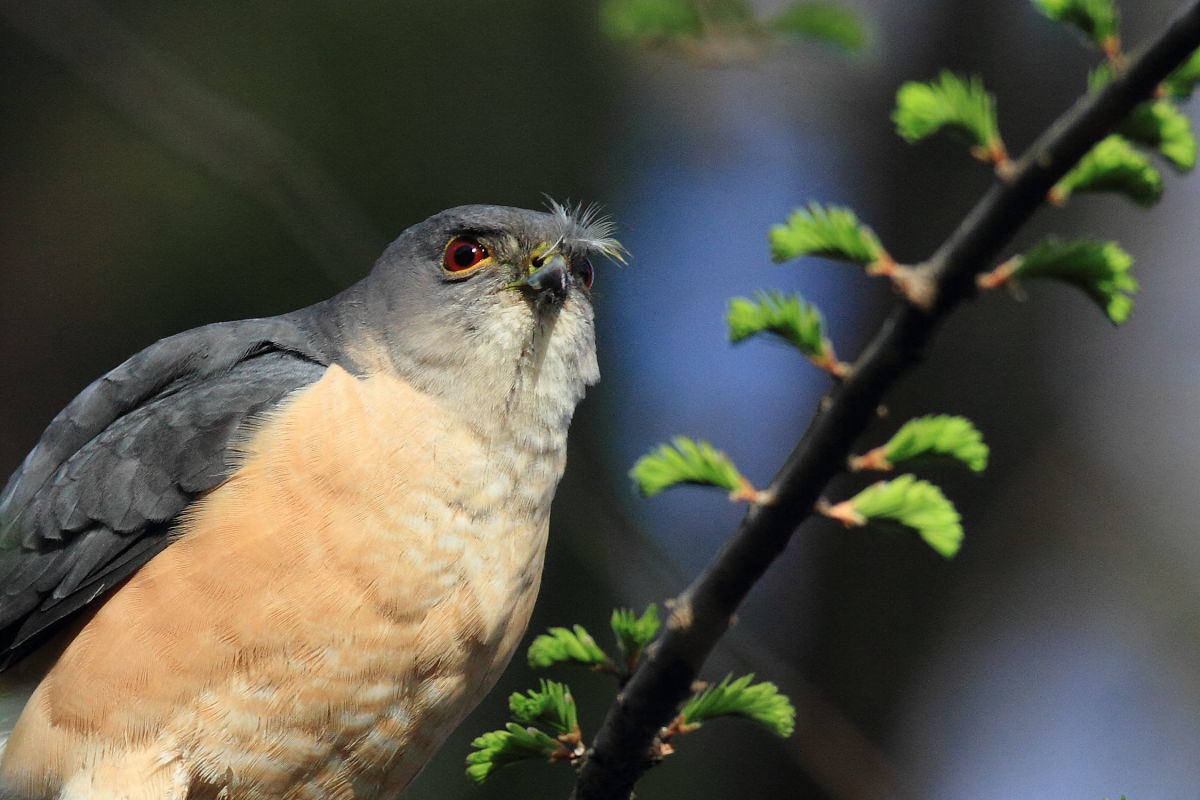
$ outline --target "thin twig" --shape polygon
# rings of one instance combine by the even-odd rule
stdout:
[[[843,468],[853,443],[873,419],[886,390],[919,360],[942,321],[975,290],[975,275],[993,266],[1003,247],[1043,203],[1047,191],[1175,68],[1200,45],[1200,0],[1195,0],[1101,92],[1085,96],[1043,135],[1013,167],[1006,180],[993,186],[930,260],[918,268],[932,280],[936,293],[928,313],[903,302],[891,313],[856,364],[852,376],[833,391],[767,491],[775,495],[772,503],[752,506],[737,531],[700,576],[677,600],[675,617],[689,622],[670,626],[657,646],[648,654],[608,712],[581,769],[573,796],[577,800],[623,800],[630,797],[635,783],[650,766],[649,748],[656,733],[672,719],[709,653],[727,629],[739,604],[785,547],[795,528],[809,516],[825,484]]]

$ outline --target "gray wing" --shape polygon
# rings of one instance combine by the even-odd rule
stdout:
[[[0,670],[12,664],[58,626],[129,575],[167,545],[172,522],[195,497],[222,481],[229,471],[231,442],[244,422],[272,408],[292,392],[320,378],[330,358],[292,318],[282,317],[210,325],[159,341],[90,385],[53,420],[0,495]]]

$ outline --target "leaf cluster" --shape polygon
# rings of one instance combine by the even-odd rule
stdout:
[[[538,689],[510,694],[508,703],[512,720],[504,729],[485,733],[472,742],[473,751],[467,758],[467,775],[479,784],[500,768],[522,760],[546,758],[552,761],[574,761],[584,754],[576,704],[566,684],[541,678]],[[528,651],[530,665],[543,667],[559,663],[573,663],[627,675],[661,628],[657,606],[652,604],[640,616],[628,609],[615,609],[609,621],[626,666],[625,673],[612,668],[613,663],[582,626],[551,628],[548,634],[537,636]],[[753,684],[753,674],[734,680],[728,675],[720,684],[697,691],[682,704],[675,724],[661,734],[664,743],[674,735],[687,732],[718,716],[742,716],[761,723],[782,737],[793,733],[795,712],[789,700],[771,683]],[[662,755],[674,749],[664,744]]]
[[[822,315],[818,309],[797,294],[787,295],[777,291],[756,292],[753,299],[738,297],[730,300],[726,316],[730,341],[735,344],[757,334],[770,334],[793,346],[810,359],[819,359],[826,355],[828,343],[824,335]]]
[[[1148,100],[1137,105],[1117,129],[1117,133],[1134,143],[1156,150],[1179,172],[1189,172],[1195,165],[1197,154],[1197,140],[1190,121],[1171,98],[1176,90],[1167,82],[1163,85],[1165,97]],[[1113,70],[1107,63],[1089,73],[1089,87],[1095,91],[1112,81]],[[1186,73],[1180,76],[1178,90],[1190,95],[1191,88],[1198,76],[1189,78]],[[1197,63],[1196,69],[1200,71],[1200,58],[1192,57]]]
[[[784,224],[773,226],[769,232],[769,241],[773,260],[780,262],[804,256],[811,255],[863,265],[867,265],[886,259],[887,255],[874,231],[860,223],[853,210],[840,206],[809,203],[806,208],[794,210]]]
[[[1050,190],[1047,200],[1061,206],[1074,194],[1093,192],[1120,193],[1141,206],[1152,206],[1163,196],[1163,178],[1137,144],[1155,150],[1177,170],[1185,173],[1196,165],[1198,144],[1190,121],[1172,101],[1189,97],[1200,77],[1200,50],[1196,50],[1165,79],[1156,96],[1135,106],[1114,132],[1100,141]],[[1139,287],[1129,272],[1133,260],[1116,242],[1066,241],[1051,238],[978,278],[980,288],[994,288],[1016,278],[1052,278],[1077,287],[1095,301],[1115,325],[1127,320],[1132,308],[1132,295]],[[1034,0],[1035,5],[1047,16],[1075,26],[1105,51],[1109,61],[1089,73],[1088,84],[1093,91],[1105,87],[1122,67],[1117,28],[1117,14],[1111,0]]]
[[[510,712],[516,721],[529,725],[540,726],[552,730],[561,735],[578,735],[578,727],[576,706],[567,685],[541,678],[539,688],[524,695],[518,692],[511,695],[509,701]]]
[[[677,436],[668,444],[662,444],[639,459],[629,473],[642,494],[648,497],[658,494],[668,488],[681,484],[706,485],[723,488],[732,494],[741,491],[747,484],[728,456],[712,447],[708,442]]]
[[[512,763],[529,759],[570,760],[577,758],[582,752],[576,705],[568,687],[564,684],[542,679],[538,689],[524,694],[517,692],[509,696],[509,710],[515,722],[508,722],[505,729],[485,733],[471,742],[474,749],[466,758],[468,778],[480,784],[497,770]],[[558,736],[551,736],[537,726],[554,731]]]
[[[1158,151],[1179,172],[1189,171],[1195,166],[1197,155],[1197,141],[1189,119],[1171,101],[1161,99],[1147,101],[1137,106],[1119,129],[1120,134],[1133,141]]]
[[[961,544],[963,533],[958,512],[937,486],[907,474],[890,481],[873,484],[850,499],[834,505],[822,502],[817,511],[850,527],[861,527],[872,523],[885,526],[896,525],[913,530],[938,553],[945,557],[955,556]],[[958,416],[941,414],[923,416],[908,421],[884,444],[849,460],[850,468],[889,471],[897,464],[904,463],[914,465],[939,461],[959,462],[977,474],[986,468],[989,450],[977,428],[968,419]]]
[[[1051,199],[1061,205],[1070,195],[1087,192],[1114,192],[1122,194],[1142,206],[1151,206],[1161,198],[1163,187],[1161,175],[1154,169],[1146,155],[1139,151],[1123,136],[1112,134],[1093,147],[1051,190]]]
[[[1164,82],[1167,95],[1178,100],[1185,100],[1190,98],[1196,84],[1200,79],[1200,48],[1192,53],[1190,57],[1167,77]]]
[[[950,71],[943,71],[937,79],[927,82],[906,82],[898,90],[893,118],[898,134],[909,143],[914,143],[944,129],[951,135],[986,154],[999,149],[1000,137],[996,119],[994,98],[983,88],[982,81],[977,77],[961,78]]]
[[[706,688],[686,700],[679,713],[684,731],[698,727],[704,723],[721,716],[742,716],[763,725],[780,737],[788,737],[793,733],[795,725],[795,710],[789,699],[778,691],[777,687],[770,682],[753,683],[755,675],[749,674],[733,680],[731,673],[717,684]]]
[[[987,466],[989,450],[977,428],[965,417],[941,414],[923,416],[908,421],[880,449],[887,462],[892,465],[901,463],[934,459],[951,459],[961,462],[974,472],[982,472]]]
[[[558,663],[569,662],[595,668],[602,668],[610,666],[612,662],[587,631],[581,625],[576,625],[571,629],[558,627],[549,629],[548,633],[537,636],[528,648],[527,657],[529,665],[536,668],[545,668]]]
[[[1131,295],[1139,286],[1130,273],[1133,258],[1115,242],[1099,242],[1087,240],[1062,241],[1057,239],[1048,239],[1034,246],[1024,255],[1018,258],[1013,276],[1020,278],[1050,278],[1075,286],[1096,302],[1114,324],[1119,324],[1127,319],[1132,309]]]
[[[546,668],[557,664],[568,663],[621,674],[615,662],[597,643],[583,626],[576,624],[570,629],[560,627],[550,628],[548,632],[535,637],[527,652],[528,663],[534,668]],[[630,609],[615,609],[610,619],[611,628],[626,669],[633,669],[644,650],[655,637],[661,625],[656,604],[651,604],[640,616]]]
[[[657,634],[660,628],[660,623],[657,606],[652,603],[639,618],[631,609],[615,609],[609,622],[627,669],[632,670],[640,658],[642,653]]]
[[[485,733],[473,740],[471,746],[476,749],[466,759],[468,777],[476,783],[482,783],[495,771],[512,763],[524,760],[551,757],[562,749],[558,741],[544,732],[532,727],[525,727],[510,721],[505,729]]]
[[[847,501],[866,523],[895,523],[914,530],[932,548],[943,557],[951,557],[957,553],[963,537],[961,519],[957,511],[938,487],[907,473],[889,481],[879,482],[868,487]]]

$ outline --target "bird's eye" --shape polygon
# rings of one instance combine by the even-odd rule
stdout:
[[[591,263],[588,259],[584,258],[577,264],[577,270],[585,288],[590,289],[593,283],[594,277],[594,271]]]
[[[474,239],[467,237],[456,237],[449,242],[444,252],[443,263],[444,269],[448,272],[461,272],[472,269],[488,257],[488,252],[484,246]]]

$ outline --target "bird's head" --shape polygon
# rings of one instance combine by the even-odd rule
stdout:
[[[354,297],[369,312],[362,318],[371,329],[369,338],[383,349],[392,368],[419,387],[476,413],[535,414],[553,426],[565,425],[586,386],[598,381],[591,297],[597,259],[622,259],[624,249],[611,237],[612,225],[592,212],[552,203],[548,212],[484,205],[462,206],[443,211],[408,229],[388,247]]]

